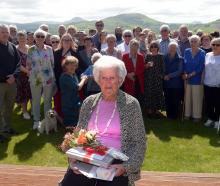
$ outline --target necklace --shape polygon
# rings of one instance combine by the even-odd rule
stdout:
[[[97,125],[98,117],[100,106],[101,98],[98,103],[97,108],[95,115],[95,120],[94,125],[95,123],[95,128],[98,134],[99,133],[101,135],[105,134],[107,131],[113,118],[114,118],[116,110],[116,105],[117,107],[116,102],[115,100],[115,102],[113,111],[111,116],[106,125],[104,130],[102,131],[104,132],[99,132],[98,126]]]

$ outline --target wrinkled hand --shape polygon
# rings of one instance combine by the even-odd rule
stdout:
[[[183,80],[187,80],[188,78],[188,74],[183,74],[182,77]]]
[[[81,174],[78,169],[78,168],[73,165],[75,164],[77,160],[72,158],[69,158],[68,160],[70,165],[71,164],[72,165],[71,168],[75,174]]]
[[[166,75],[164,76],[164,80],[167,80],[165,81],[170,80],[169,76],[167,75]]]
[[[14,75],[8,75],[7,78],[6,82],[9,84],[13,84],[15,81]]]
[[[135,77],[134,79],[135,75],[134,72],[130,72],[132,73],[128,73],[127,76],[130,80],[135,81]]]
[[[123,175],[126,171],[123,165],[121,164],[114,164],[109,167],[114,168],[116,168],[116,172],[115,176],[117,177]]]

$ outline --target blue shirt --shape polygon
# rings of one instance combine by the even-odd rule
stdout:
[[[61,74],[59,81],[61,93],[61,103],[62,111],[70,110],[70,112],[72,108],[79,108],[80,104],[80,100],[78,92],[78,80],[76,75],[71,76],[71,75],[64,73]]]
[[[164,88],[183,88],[183,81],[181,77],[183,70],[183,58],[181,57],[176,53],[175,57],[173,58],[169,58],[171,57],[167,54],[164,58],[165,66],[165,75],[168,75],[170,79],[168,80],[164,80]]]
[[[187,83],[191,85],[198,85],[202,84],[202,74],[204,69],[205,57],[205,53],[201,48],[193,58],[192,54],[192,50],[193,49],[189,48],[185,50],[184,55],[184,73],[191,74],[189,73],[195,72],[195,75],[191,77],[191,78],[187,80]]]

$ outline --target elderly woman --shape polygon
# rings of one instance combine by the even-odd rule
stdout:
[[[183,69],[183,58],[178,55],[177,50],[178,44],[175,42],[170,42],[168,46],[168,53],[164,58],[165,65],[164,82],[164,91],[166,107],[166,113],[168,118],[172,119],[176,119],[178,116],[183,90],[183,82],[181,77]]]
[[[185,81],[185,119],[189,119],[192,117],[193,121],[196,122],[200,121],[202,117],[202,110],[203,92],[202,79],[202,75],[204,68],[205,56],[205,52],[201,49],[199,48],[200,44],[200,40],[199,36],[195,35],[194,35],[189,38],[191,48],[186,49],[184,55],[184,67],[183,72],[184,70],[183,78]]]
[[[111,148],[112,147],[118,149],[129,157],[129,161],[118,164],[110,165],[116,168],[116,174],[112,182],[105,181],[87,178],[79,173],[75,167],[72,171],[69,167],[61,185],[64,186],[82,186],[80,185],[86,186],[105,185],[112,186],[116,185],[124,186],[133,185],[136,180],[140,178],[140,168],[143,161],[146,148],[146,142],[144,124],[139,103],[135,98],[119,90],[119,88],[122,84],[126,76],[126,69],[123,62],[111,56],[103,56],[95,63],[93,72],[95,80],[99,85],[101,89],[101,93],[90,96],[85,100],[81,108],[78,125],[79,127],[97,131],[97,136],[99,140],[104,145]],[[69,160],[73,162],[76,160]]]
[[[201,47],[200,48],[202,49],[207,53],[212,51],[211,43],[212,37],[210,34],[203,34],[201,38]]]
[[[150,117],[160,117],[161,115],[158,110],[163,110],[165,105],[163,91],[163,87],[164,67],[164,62],[163,55],[159,53],[159,43],[155,41],[152,41],[149,47],[149,51],[150,53],[146,55],[145,60],[144,82],[144,89],[145,87],[144,94],[144,101],[146,114]]]
[[[122,59],[122,54],[120,50],[116,48],[116,36],[112,34],[108,34],[106,38],[107,46],[107,48],[106,48],[102,50],[101,49],[101,54],[104,55],[112,56],[118,58],[118,59]]]
[[[130,46],[129,44],[133,36],[132,31],[130,30],[124,30],[122,35],[123,37],[124,42],[123,42],[116,47],[123,53],[121,54],[129,53],[130,51]]]
[[[208,119],[205,124],[205,126],[209,126],[214,125],[215,128],[217,128],[220,115],[220,97],[219,99],[220,93],[220,44],[220,38],[214,38],[211,42],[212,50],[213,52],[208,53],[205,58],[205,76],[204,80],[205,100],[206,110]]]
[[[131,95],[136,97],[140,102],[141,103],[143,103],[142,98],[143,100],[144,88],[144,59],[143,55],[138,52],[139,46],[139,41],[138,41],[135,39],[134,39],[130,41],[130,53],[128,53],[124,54],[122,59],[124,62],[128,73],[125,79],[125,81],[123,87],[125,92]]]
[[[57,50],[60,42],[60,37],[57,35],[53,35],[50,37],[50,41],[52,46],[53,51]]]
[[[50,46],[44,45],[45,38],[46,36],[46,32],[40,29],[38,29],[34,34],[34,39],[35,37],[36,44],[31,47],[28,49],[27,64],[28,68],[30,72],[29,80],[31,89],[32,99],[33,114],[34,122],[33,129],[35,129],[39,126],[40,120],[40,108],[41,96],[43,93],[44,105],[44,113],[45,113],[50,109],[51,109],[52,96],[52,92],[55,79],[54,74],[53,68],[54,64],[54,58],[52,49]]]
[[[27,104],[28,102],[31,98],[31,94],[30,85],[28,79],[29,79],[28,77],[30,74],[29,70],[28,70],[26,65],[27,59],[27,52],[29,47],[28,46],[26,43],[26,37],[27,39],[25,32],[21,31],[19,31],[17,35],[18,42],[17,49],[20,56],[21,62],[20,72],[16,80],[17,87],[17,91],[16,102],[22,106],[23,118],[26,119],[30,119],[30,116],[27,110]]]
[[[77,71],[77,76],[80,77],[81,72],[82,72],[86,69],[86,65],[84,68],[80,57],[77,52],[76,45],[72,38],[70,34],[66,33],[62,36],[58,48],[54,53],[54,69],[56,81],[56,84],[58,89],[54,97],[54,105],[55,109],[59,116],[60,122],[62,122],[61,118],[62,114],[61,109],[61,97],[60,92],[59,79],[63,71],[62,66],[62,61],[68,56],[72,56],[76,57],[79,61],[78,68],[80,69],[82,69]]]

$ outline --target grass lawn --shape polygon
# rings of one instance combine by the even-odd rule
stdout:
[[[200,123],[193,123],[189,121],[173,121],[165,119],[157,120],[150,120],[146,119],[145,122],[148,140],[148,148],[142,169],[149,171],[159,171],[182,172],[220,172],[220,132],[218,135],[215,129],[206,128]],[[67,166],[66,157],[62,152],[60,152],[57,146],[62,142],[62,138],[65,132],[60,128],[58,133],[53,133],[48,136],[46,134],[38,135],[37,132],[32,130],[32,121],[27,121],[23,120],[21,114],[18,109],[15,109],[15,113],[13,117],[14,127],[19,133],[19,135],[11,137],[7,143],[0,144],[0,164],[20,164],[27,165],[50,166],[56,166],[65,167]]]

